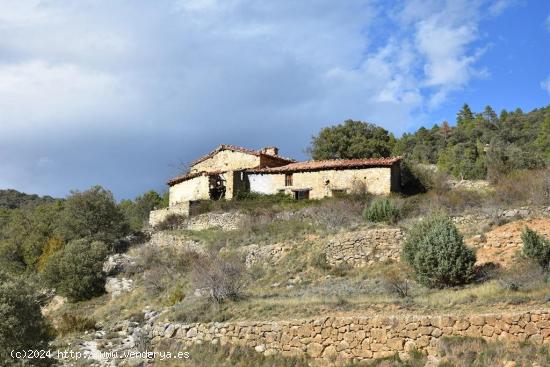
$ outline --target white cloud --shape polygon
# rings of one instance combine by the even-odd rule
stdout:
[[[406,3],[401,12],[396,17],[403,27],[411,30],[411,39],[415,46],[416,56],[422,64],[418,74],[418,80],[424,92],[426,108],[436,108],[443,104],[450,93],[464,88],[474,78],[484,77],[488,71],[476,65],[484,51],[484,48],[476,48],[472,45],[479,40],[478,24],[483,14],[482,2],[474,0],[436,1],[425,0],[414,0]],[[500,5],[504,11],[504,4]]]
[[[496,0],[488,8],[490,15],[494,16],[498,16],[502,14],[505,11],[517,3],[517,0]]]
[[[550,77],[549,75],[546,79],[540,82],[540,87],[544,90],[549,94],[550,94]]]

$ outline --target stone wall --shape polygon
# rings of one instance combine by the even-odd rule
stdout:
[[[189,230],[203,230],[217,228],[225,231],[236,230],[243,228],[249,220],[249,216],[245,214],[237,212],[216,212],[200,214],[195,216],[187,217],[196,209],[193,209],[193,203],[186,202],[176,206],[164,209],[152,211],[150,212],[149,223],[150,226],[154,227],[162,222],[168,215],[173,214],[187,216],[181,228]]]
[[[521,207],[517,208],[513,208],[499,209],[493,213],[479,212],[472,214],[468,214],[452,217],[453,222],[459,226],[463,226],[498,220],[511,220],[519,218],[542,217],[546,217],[550,216],[550,207]]]
[[[294,172],[292,175],[292,186],[285,186],[285,174],[249,174],[250,188],[251,191],[265,194],[274,194],[282,190],[289,194],[295,189],[310,189],[310,199],[318,199],[332,196],[333,190],[344,191],[350,192],[357,187],[364,187],[369,193],[376,194],[390,194],[392,187],[392,171],[391,167],[372,167],[374,168],[356,169],[328,170],[300,172]],[[399,174],[398,170],[394,170],[393,174]],[[396,179],[393,179],[395,185]]]
[[[189,216],[190,212],[190,204],[187,200],[187,202],[182,202],[164,209],[154,210],[150,212],[149,217],[149,224],[151,227],[155,227],[163,221],[170,215],[174,214],[176,215]]]
[[[189,168],[191,172],[199,172],[201,171],[212,172],[240,170],[246,168],[252,168],[260,166],[260,158],[259,156],[241,152],[228,150],[223,150],[218,152],[211,157],[197,163]]]
[[[356,267],[369,265],[378,262],[382,262],[388,260],[399,260],[401,246],[404,236],[403,231],[398,228],[374,228],[372,229],[364,230],[339,234],[329,239],[325,247],[325,252],[328,263],[332,266],[346,263]]]
[[[159,248],[166,247],[179,247],[186,250],[199,253],[204,253],[205,249],[203,245],[198,241],[187,238],[189,237],[182,236],[178,234],[165,231],[160,231],[152,234],[148,245],[159,247]]]
[[[242,250],[245,254],[245,266],[249,268],[256,264],[265,264],[274,265],[278,262],[294,248],[294,245],[290,244],[286,244],[281,244],[266,245],[260,246],[255,244],[247,246],[242,247]]]
[[[185,228],[189,230],[202,230],[216,228],[226,231],[237,230],[244,227],[249,219],[248,215],[237,212],[223,212],[221,213],[215,212],[198,215],[194,217],[190,217],[187,221]]]
[[[169,204],[171,208],[179,203],[188,201],[205,200],[210,200],[209,181],[209,175],[201,175],[196,177],[186,180],[169,187]]]
[[[426,316],[408,315],[387,317],[383,316],[365,317],[324,317],[312,319],[285,321],[218,323],[193,324],[159,323],[152,327],[151,334],[153,345],[159,348],[169,347],[176,348],[197,343],[227,344],[248,346],[266,355],[280,353],[284,355],[295,355],[306,354],[315,359],[366,360],[398,354],[405,356],[407,352],[414,348],[431,355],[438,355],[438,341],[445,336],[457,336],[480,337],[490,341],[531,342],[537,344],[550,343],[550,310],[541,310],[512,313],[491,314],[464,316]]]

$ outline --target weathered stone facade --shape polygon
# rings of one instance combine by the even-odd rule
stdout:
[[[249,174],[250,191],[265,194],[274,194],[282,192],[287,194],[291,194],[293,190],[309,189],[309,199],[317,199],[334,196],[335,193],[349,193],[355,190],[364,190],[367,192],[378,195],[383,194],[389,194],[392,190],[392,167],[375,167],[371,168],[359,169],[325,170],[292,173],[292,185],[285,185],[285,173],[275,174]]]
[[[357,267],[370,265],[376,262],[383,262],[389,260],[398,261],[404,234],[402,230],[398,228],[374,228],[372,229],[344,233],[337,235],[329,239],[325,247],[325,251],[327,262],[331,265],[338,265],[344,263]]]
[[[319,199],[360,190],[374,194],[385,194],[400,190],[400,157],[388,158],[332,160],[299,162],[278,156],[278,148],[270,147],[257,151],[235,146],[222,145],[207,155],[192,163],[189,172],[169,180],[169,209],[182,203],[203,200],[233,199],[239,192],[255,192],[265,194],[285,193],[293,196],[297,199],[307,198],[312,199]]]
[[[227,150],[223,150],[195,164],[190,167],[190,172],[223,172],[239,170],[247,168],[252,168],[260,166],[260,156],[250,154],[237,151]]]
[[[489,341],[530,342],[541,345],[550,343],[550,310],[539,310],[509,313],[479,314],[467,316],[445,315],[441,316],[425,315],[382,316],[368,317],[363,316],[347,317],[322,317],[314,319],[283,321],[181,324],[164,322],[154,325],[151,331],[152,342],[157,348],[170,347],[182,348],[195,343],[230,344],[252,347],[258,352],[265,354],[301,355],[305,354],[316,359],[324,360],[358,361],[384,357],[399,354],[406,357],[407,352],[414,348],[430,355],[437,355],[439,339],[446,336],[457,336],[480,337]]]
[[[191,201],[206,200],[210,200],[209,183],[209,176],[205,175],[201,175],[182,182],[176,185],[170,186],[169,191],[169,204],[170,208],[183,203]]]

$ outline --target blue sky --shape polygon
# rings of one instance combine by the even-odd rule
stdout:
[[[453,122],[458,109],[466,102],[477,112],[489,103],[496,110],[521,108],[525,111],[550,104],[550,1],[518,0],[420,0],[398,1],[364,0],[279,0],[275,1],[245,0],[0,0],[0,187],[64,197],[71,189],[84,189],[98,183],[112,190],[118,199],[133,197],[149,189],[163,190],[166,179],[178,173],[182,165],[222,143],[258,148],[277,144],[283,154],[301,159],[312,135],[324,127],[351,118],[377,123],[398,135],[445,120]]]

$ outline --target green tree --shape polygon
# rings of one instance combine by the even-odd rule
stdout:
[[[60,250],[54,253],[45,264],[42,276],[46,283],[50,286],[56,289],[56,291],[74,301],[89,299],[102,293],[104,289],[105,277],[102,270],[104,261],[109,253],[108,247],[103,242],[93,241],[86,239],[74,240],[68,243]]]
[[[471,124],[474,120],[474,115],[468,104],[464,104],[460,111],[457,114],[457,119],[456,117],[457,125],[460,126],[467,126]]]
[[[150,211],[159,208],[163,207],[163,198],[155,191],[151,190],[142,195],[137,197],[134,201],[129,200],[125,200],[120,203],[119,206],[123,212],[130,226],[133,231],[141,231],[148,220]]]
[[[0,253],[4,255],[5,259],[10,261],[17,267],[30,269],[34,269],[38,260],[47,241],[53,234],[58,225],[59,214],[62,209],[62,202],[58,201],[50,204],[45,204],[39,205],[34,208],[18,209],[12,211],[8,221],[3,227],[0,238],[3,238],[0,245]]]
[[[50,326],[42,315],[40,299],[32,286],[21,278],[11,276],[0,270],[0,365],[5,366],[49,366],[54,361],[47,359],[11,359],[10,351],[39,350],[47,350],[49,341],[54,337]]]
[[[528,257],[536,261],[540,265],[543,270],[548,271],[550,270],[550,241],[545,240],[544,238],[534,231],[527,227],[526,226],[523,230],[521,238],[523,242],[523,253]]]
[[[66,199],[60,222],[60,237],[68,241],[83,238],[85,237],[111,244],[121,237],[128,233],[129,227],[122,211],[117,205],[111,192],[99,186],[95,186],[84,192],[75,191]]]
[[[342,124],[322,129],[318,135],[312,138],[311,145],[308,150],[312,158],[316,160],[331,159],[348,159],[359,158],[386,157],[390,155],[395,139],[385,129],[370,123],[351,120],[347,120]]]
[[[458,285],[466,283],[473,279],[476,258],[473,250],[464,245],[463,239],[456,227],[449,218],[437,215],[428,218],[414,226],[409,233],[403,249],[403,258],[414,270],[418,281],[426,286],[439,288]]]
[[[483,115],[484,120],[492,124],[496,124],[498,121],[498,117],[496,113],[491,106],[487,105],[484,110]]]

